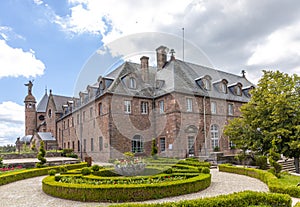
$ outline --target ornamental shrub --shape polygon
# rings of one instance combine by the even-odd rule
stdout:
[[[266,170],[268,166],[267,161],[267,157],[265,156],[255,156],[255,165],[259,167],[259,169]]]
[[[201,173],[208,174],[210,173],[210,169],[207,167],[202,167]]]
[[[83,169],[82,167],[81,174],[83,175],[87,175],[91,174],[91,169],[88,167],[84,167]]]
[[[59,171],[60,173],[64,173],[68,171],[67,167],[65,166],[59,166]]]
[[[91,167],[94,172],[95,172],[99,171],[101,167],[98,165],[94,165]]]
[[[38,160],[40,160],[40,162],[36,164],[36,168],[37,167],[39,168],[44,167],[44,165],[46,162],[47,161],[45,157],[46,153],[44,146],[44,142],[42,141],[41,140],[40,145],[39,152],[37,156]]]
[[[4,158],[0,157],[0,168],[4,167],[3,166],[3,159]]]
[[[56,170],[54,169],[52,169],[48,171],[48,175],[53,176],[56,174]]]

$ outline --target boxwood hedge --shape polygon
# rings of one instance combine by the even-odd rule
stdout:
[[[282,194],[260,192],[244,191],[245,192],[233,193],[235,194],[224,195],[208,198],[204,198],[192,200],[185,200],[177,202],[153,203],[154,204],[131,203],[122,204],[116,205],[110,205],[110,207],[179,207],[183,206],[194,207],[237,207],[260,206],[284,207],[291,207],[292,203],[290,196]]]
[[[9,183],[24,179],[31,178],[39,176],[47,175],[49,170],[53,170],[52,169],[59,171],[60,167],[61,166],[53,166],[51,167],[38,168],[30,169],[26,169],[9,173],[8,173],[1,175],[0,176],[0,185],[8,184]],[[73,169],[80,168],[87,166],[87,163],[81,163],[77,164],[73,164],[63,165],[69,170]]]
[[[260,180],[268,185],[270,192],[288,194],[293,197],[295,197],[300,198],[300,188],[296,186],[285,186],[281,184],[279,182],[277,177],[271,173],[267,171],[252,168],[238,167],[226,164],[221,164],[223,165],[219,165],[219,171],[232,173],[244,175],[259,179]]]
[[[201,174],[184,180],[180,180],[169,182],[165,182],[153,184],[114,184],[99,185],[81,184],[75,184],[56,182],[54,176],[49,176],[43,179],[42,186],[44,192],[55,197],[73,200],[84,201],[120,202],[137,201],[142,201],[152,199],[157,199],[167,197],[174,196],[196,192],[204,189],[210,186],[211,180],[211,174]]]

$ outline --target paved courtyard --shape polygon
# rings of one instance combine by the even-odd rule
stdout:
[[[9,207],[13,206],[20,207],[83,207],[104,206],[108,206],[110,203],[86,203],[74,201],[60,199],[49,196],[42,191],[41,186],[42,186],[41,182],[44,177],[38,177],[11,183],[6,185],[0,186],[0,207]],[[256,179],[245,176],[221,172],[215,169],[211,170],[212,176],[212,182],[210,187],[200,192],[191,194],[174,197],[155,200],[145,201],[148,203],[156,203],[170,201],[177,201],[186,199],[194,199],[204,197],[209,197],[214,196],[247,190],[258,191],[262,191],[267,192],[268,188],[265,184],[260,181]]]

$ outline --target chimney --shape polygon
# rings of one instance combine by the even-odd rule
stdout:
[[[157,59],[157,68],[158,70],[162,69],[165,64],[167,61],[167,56],[168,48],[164,46],[160,46],[160,47],[156,49]]]
[[[140,58],[141,64],[142,78],[144,82],[149,82],[149,57],[143,56]]]

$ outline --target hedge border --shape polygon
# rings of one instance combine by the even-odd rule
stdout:
[[[168,207],[182,207],[180,206],[197,207],[243,207],[253,205],[253,206],[264,205],[275,207],[292,207],[292,201],[291,197],[287,195],[274,193],[259,192],[247,191],[243,191],[245,192],[240,192],[226,195],[222,195],[214,197],[201,198],[192,200],[185,200],[177,202],[154,203],[150,204],[136,203],[129,203],[114,205],[110,205],[110,207]]]
[[[9,173],[1,175],[0,176],[0,186],[3,185],[17,181],[30,178],[46,175],[48,174],[48,171],[53,169],[58,171],[61,165],[59,166],[54,166],[41,168],[27,169]],[[81,163],[77,164],[67,164],[62,166],[65,166],[69,170],[85,167],[87,166],[87,163]]]
[[[191,193],[200,191],[210,186],[211,182],[211,174],[199,174],[199,175],[185,180],[181,180],[170,182],[155,184],[139,184],[129,185],[125,184],[109,185],[98,185],[78,184],[74,184],[55,182],[55,176],[49,176],[43,179],[42,184],[42,188],[44,192],[52,196],[61,198],[65,199],[81,201],[98,202],[120,202],[139,201],[143,201],[153,199],[157,199]]]
[[[297,186],[293,187],[289,186],[289,187],[284,186],[280,184],[277,177],[271,173],[267,171],[251,168],[240,167],[228,165],[229,164],[223,164],[219,165],[219,171],[224,172],[239,174],[248,176],[259,179],[267,185],[270,191],[271,192],[278,193],[287,194],[293,197],[300,198],[300,190]]]

